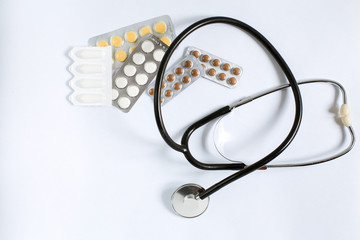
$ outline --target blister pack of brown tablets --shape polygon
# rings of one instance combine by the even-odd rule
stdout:
[[[180,61],[174,64],[175,65],[165,72],[164,77],[161,88],[161,102],[163,106],[165,104],[175,97],[181,92],[183,91],[198,79],[204,74],[204,70],[200,63],[194,56],[189,55]],[[154,96],[154,91],[155,81],[149,85],[147,92],[148,95],[153,98]]]
[[[167,45],[169,46],[171,42],[175,37],[175,33],[173,24],[170,17],[166,15],[151,19],[124,27],[114,31],[103,34],[90,38],[88,42],[89,46],[97,46],[101,47],[108,46],[112,46],[112,53],[114,61],[113,69],[121,67],[132,52],[145,35],[150,33],[154,35]]]
[[[240,66],[229,61],[214,55],[210,53],[195,47],[188,47],[185,55],[191,55],[197,58],[202,65],[205,71],[203,77],[225,86],[231,88],[235,88],[238,84],[243,71]]]
[[[138,42],[138,45],[129,56],[124,63],[113,75],[113,94],[112,92],[113,105],[115,106],[124,112],[129,112],[138,99],[158,72],[158,68],[168,46],[165,44],[158,38],[151,34],[147,34],[142,40]]]

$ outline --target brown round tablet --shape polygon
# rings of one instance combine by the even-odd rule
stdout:
[[[161,98],[161,103],[165,102],[164,101],[164,98]]]
[[[166,83],[164,82],[162,82],[161,90],[162,88],[163,90],[166,86]]]
[[[212,60],[211,64],[216,67],[220,66],[220,60],[219,59],[215,59],[213,60]]]
[[[181,90],[182,86],[181,83],[178,82],[174,84],[173,87],[174,89],[178,91]]]
[[[210,56],[208,55],[204,55],[201,57],[201,61],[204,62],[209,62],[210,60]]]
[[[186,84],[190,83],[191,79],[189,76],[185,76],[182,78],[182,82],[185,84]]]
[[[179,67],[175,69],[175,73],[178,75],[182,75],[184,71],[183,68]]]
[[[200,52],[198,51],[192,51],[191,53],[194,57],[199,58],[200,54]]]
[[[168,74],[166,80],[169,82],[173,82],[175,80],[175,76],[172,74]]]
[[[212,68],[208,70],[208,75],[213,76],[217,75],[216,74],[216,70],[213,68]]]
[[[219,80],[224,81],[226,78],[226,74],[225,73],[221,73],[217,75],[217,77]]]
[[[198,69],[194,69],[192,70],[191,71],[191,76],[196,77],[200,74],[200,73]]]
[[[228,83],[233,86],[237,84],[237,79],[234,77],[232,77],[228,79]]]
[[[186,60],[183,64],[184,67],[187,68],[191,68],[193,65],[192,61],[188,60]]]
[[[149,89],[149,95],[154,96],[154,88],[150,88],[152,89]]]
[[[230,64],[226,63],[222,65],[222,69],[225,71],[229,71],[231,67]]]
[[[233,68],[232,71],[233,74],[236,75],[236,76],[241,74],[241,69],[237,67],[235,68]]]
[[[173,91],[171,90],[166,90],[164,94],[164,96],[168,98],[172,97],[173,93]]]

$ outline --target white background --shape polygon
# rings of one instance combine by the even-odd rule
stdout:
[[[334,79],[342,83],[348,91],[355,131],[359,134],[360,85],[359,80],[360,38],[360,2],[355,0],[311,1],[306,0],[296,1],[125,1],[121,0],[53,1],[35,0],[31,1],[1,0],[0,5],[0,105],[0,240],[43,240],[182,239],[360,239],[360,154],[358,145],[347,155],[333,162],[312,167],[258,171],[226,187],[211,197],[209,209],[200,218],[188,219],[179,217],[171,210],[170,199],[172,192],[180,185],[191,182],[197,183],[206,188],[232,173],[228,171],[214,172],[201,171],[189,165],[183,156],[168,147],[158,133],[150,99],[144,94],[129,114],[125,114],[113,107],[74,107],[67,100],[70,90],[67,84],[72,75],[66,69],[71,63],[66,54],[72,46],[84,46],[90,37],[157,16],[169,14],[178,33],[195,21],[205,17],[220,15],[233,17],[252,25],[270,40],[287,62],[298,80],[320,78]],[[287,82],[264,50],[247,35],[228,26],[218,25],[199,30],[182,44],[174,60],[179,58],[186,46],[193,45],[240,64],[245,70],[237,90],[230,90],[204,79],[200,80],[164,107],[164,119],[171,135],[178,141],[186,126],[207,113],[240,98]],[[223,122],[232,140],[224,149],[233,157],[255,161],[277,146],[290,128],[294,112],[291,92],[285,91],[250,104]],[[305,110],[303,124],[292,146],[281,155],[281,160],[301,161],[327,156],[346,147],[349,142],[348,132],[343,129],[336,114],[341,102],[341,96],[333,87],[325,85],[302,86]],[[213,125],[197,133],[191,142],[195,156],[203,161],[226,162],[214,150],[212,141]]]

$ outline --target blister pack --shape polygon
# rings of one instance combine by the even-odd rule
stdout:
[[[158,68],[168,46],[165,44],[152,34],[149,34],[142,39],[121,67],[113,74],[113,105],[119,108],[124,112],[129,112],[138,99],[158,72]]]
[[[175,38],[175,33],[173,24],[170,17],[166,15],[151,19],[124,27],[114,31],[103,34],[90,38],[88,42],[89,46],[97,46],[101,47],[106,46],[112,46],[114,63],[114,69],[121,67],[125,61],[138,44],[146,34],[150,33],[154,35],[167,45],[170,45],[172,40]]]
[[[165,104],[175,97],[203,75],[204,74],[204,70],[202,66],[199,62],[194,56],[189,55],[180,61],[174,64],[175,65],[165,72],[164,77],[161,88],[161,102],[163,106]],[[150,97],[154,98],[154,91],[155,81],[148,86],[147,93]]]
[[[188,47],[185,55],[191,55],[197,58],[201,63],[205,71],[203,77],[225,86],[231,88],[233,88],[237,86],[243,71],[240,66],[231,62],[195,47]]]
[[[69,82],[69,86],[73,89],[73,93],[69,97],[70,102],[76,105],[92,106],[111,105],[112,73],[111,47],[102,48],[92,47],[74,47],[69,53],[70,58],[73,60],[73,64],[69,67],[69,71],[73,74],[73,78]]]

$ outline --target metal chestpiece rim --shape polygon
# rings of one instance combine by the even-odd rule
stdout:
[[[183,217],[189,218],[193,218],[198,216],[205,212],[209,204],[209,196],[203,200],[197,197],[200,192],[205,190],[201,186],[194,184],[185,184],[178,188],[173,194],[171,199],[172,207],[176,213]]]

